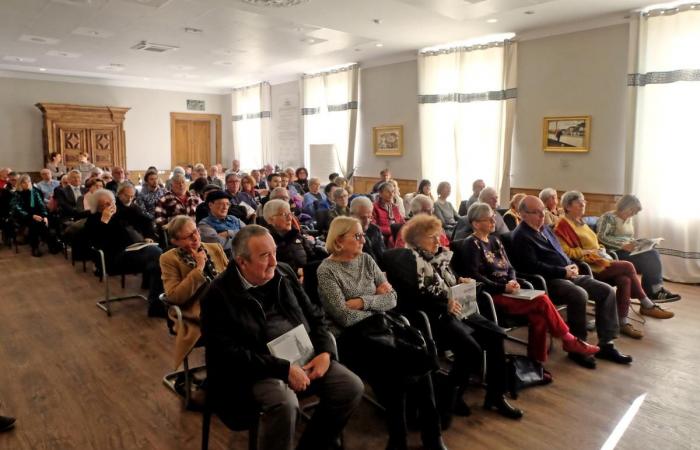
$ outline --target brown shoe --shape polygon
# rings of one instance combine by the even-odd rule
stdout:
[[[635,328],[633,326],[631,323],[627,323],[627,324],[620,326],[620,333],[632,338],[637,339],[642,339],[644,335],[642,331]]]
[[[641,307],[640,310],[641,315],[645,315],[659,319],[668,319],[674,317],[674,313],[663,309],[657,305],[652,306],[654,307],[648,308]]]

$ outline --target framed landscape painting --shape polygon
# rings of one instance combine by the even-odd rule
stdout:
[[[377,156],[401,156],[403,152],[403,125],[394,125],[392,126],[373,127],[373,142],[374,154]]]
[[[547,152],[589,152],[590,150],[591,116],[563,116],[561,117],[545,117],[543,121],[543,150]]]

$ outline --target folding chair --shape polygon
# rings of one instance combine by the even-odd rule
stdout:
[[[109,280],[109,274],[107,270],[104,253],[101,249],[97,249],[93,247],[92,250],[97,253],[98,257],[99,269],[101,270],[102,278],[105,287],[104,298],[97,301],[96,306],[104,311],[111,317],[111,303],[120,302],[133,299],[141,299],[148,303],[148,299],[144,296],[140,294],[131,294],[113,297],[110,295]],[[122,287],[125,283],[124,277],[127,273],[119,273],[122,277]]]

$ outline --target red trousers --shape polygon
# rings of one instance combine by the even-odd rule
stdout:
[[[561,338],[569,332],[569,328],[547,295],[542,295],[529,301],[512,298],[497,294],[492,296],[495,305],[509,314],[516,315],[527,315],[529,322],[528,349],[528,356],[538,361],[543,362],[547,361],[547,332],[551,333],[553,337]]]
[[[598,273],[594,273],[594,278],[600,281],[608,283],[617,287],[616,293],[616,297],[618,312],[618,319],[627,318],[629,309],[631,296],[638,299],[646,298],[646,295],[637,276],[634,265],[628,261],[613,261],[607,268]]]

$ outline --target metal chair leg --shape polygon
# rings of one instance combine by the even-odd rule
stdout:
[[[111,311],[110,304],[113,303],[133,299],[141,299],[147,302],[149,301],[145,296],[138,294],[134,294],[115,297],[110,297],[109,281],[109,277],[106,271],[106,265],[103,250],[97,250],[100,257],[100,261],[105,289],[104,299],[100,300],[96,303],[96,306],[106,312],[108,317],[111,317]]]
[[[211,418],[211,411],[206,407],[203,413],[202,426],[202,437],[201,450],[208,450],[209,446],[209,437]]]

